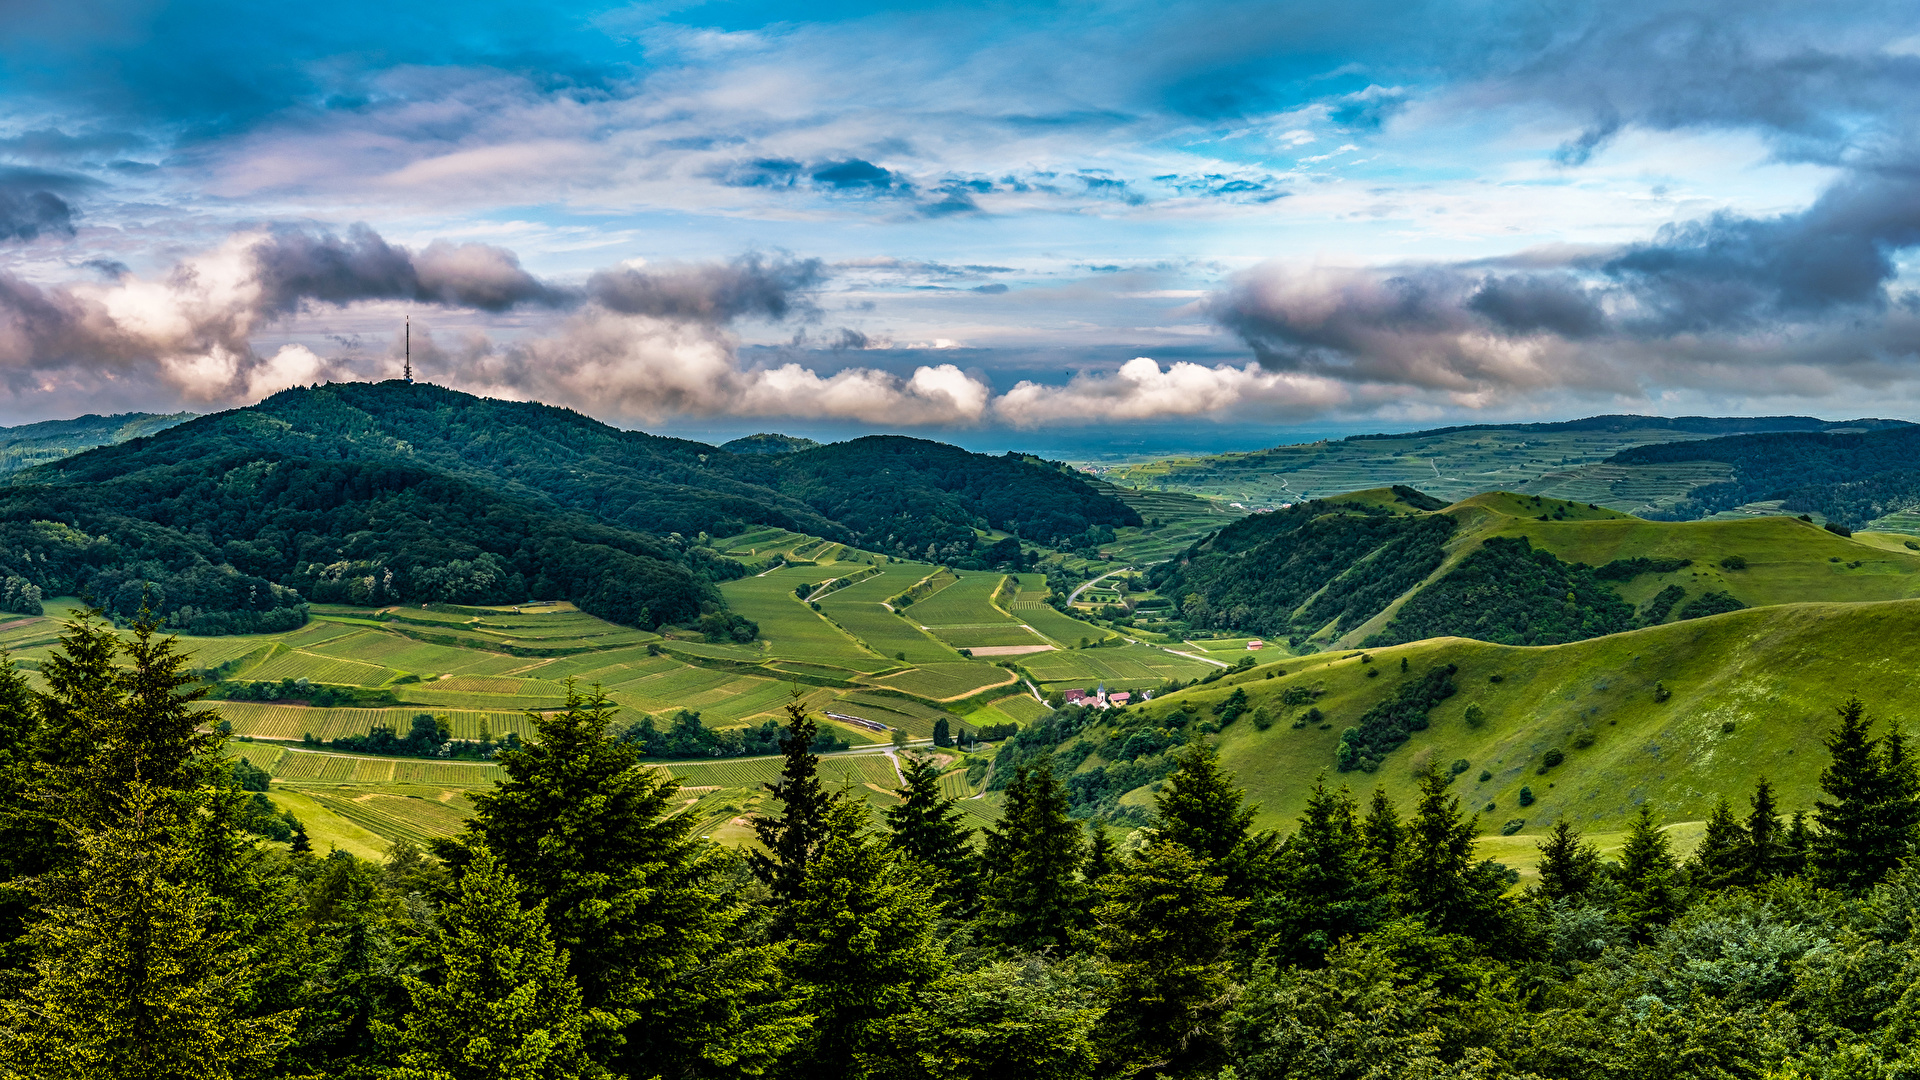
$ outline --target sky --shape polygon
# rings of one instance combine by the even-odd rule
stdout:
[[[1920,417],[1920,20],[1912,3],[1645,2],[885,3],[332,3],[316,7],[201,0],[0,0],[0,423],[122,411],[217,411],[311,382],[397,377],[409,317],[416,377],[479,394],[550,401],[620,425],[716,440],[765,429],[828,438],[893,430],[978,447],[1040,446],[1066,456],[1256,446],[1322,434],[1613,413]]]

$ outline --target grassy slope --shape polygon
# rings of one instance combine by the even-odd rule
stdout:
[[[1243,684],[1253,702],[1281,718],[1265,733],[1244,719],[1222,734],[1222,755],[1271,825],[1290,824],[1315,776],[1323,773],[1363,795],[1378,784],[1403,803],[1411,797],[1417,767],[1466,759],[1471,765],[1454,786],[1490,831],[1512,817],[1526,819],[1525,834],[1535,834],[1563,816],[1599,833],[1618,830],[1641,801],[1652,800],[1666,821],[1699,820],[1721,794],[1742,807],[1758,774],[1774,779],[1787,809],[1808,807],[1826,757],[1821,742],[1838,701],[1857,691],[1875,714],[1897,718],[1920,694],[1920,600],[1867,604],[1805,604],[1744,611],[1559,646],[1512,648],[1450,637],[1373,651],[1370,666],[1344,652],[1285,661],[1152,703],[1156,715],[1187,699],[1209,706]],[[1432,726],[1389,755],[1378,773],[1334,773],[1334,751],[1341,730],[1403,681],[1441,663],[1457,663],[1459,693],[1432,711]],[[1318,703],[1330,727],[1293,729],[1288,720],[1306,709],[1280,705],[1280,692],[1296,683],[1326,688]],[[1545,776],[1536,773],[1545,751],[1563,749],[1567,761]],[[1463,721],[1467,705],[1478,702],[1489,718],[1476,730]],[[1516,803],[1520,787],[1530,785],[1539,801],[1523,811]],[[1670,701],[1654,702],[1656,682],[1672,690]],[[1573,748],[1581,732],[1594,734],[1591,748]]]
[[[1445,561],[1421,586],[1437,581],[1491,537],[1523,537],[1564,560],[1596,566],[1636,556],[1692,559],[1694,565],[1665,574],[1643,574],[1629,581],[1612,583],[1624,599],[1638,607],[1670,584],[1682,585],[1689,600],[1706,592],[1727,591],[1747,606],[1826,601],[1863,602],[1920,597],[1920,553],[1869,534],[1849,540],[1792,517],[1754,517],[1686,522],[1654,522],[1586,504],[1503,492],[1476,495],[1442,511],[1461,522]],[[1351,648],[1388,624],[1415,590],[1411,590],[1373,618],[1343,636],[1335,646]],[[1720,561],[1735,554],[1749,560],[1745,570],[1724,570]],[[1540,513],[1563,513],[1564,520],[1538,521]],[[1374,490],[1348,496],[1359,501],[1377,496]],[[1673,619],[1684,600],[1667,617]]]

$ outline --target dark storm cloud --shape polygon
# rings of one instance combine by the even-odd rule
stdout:
[[[1530,268],[1508,273],[1477,263],[1303,274],[1270,265],[1242,275],[1207,301],[1214,320],[1239,335],[1269,369],[1312,372],[1357,381],[1465,389],[1583,384],[1609,366],[1611,380],[1631,382],[1658,365],[1716,366],[1724,389],[1737,391],[1757,366],[1791,363],[1830,365],[1853,338],[1855,359],[1920,360],[1920,339],[1912,339],[1910,320],[1895,316],[1896,254],[1920,245],[1920,172],[1885,171],[1847,177],[1799,213],[1760,218],[1723,214],[1664,227],[1650,240],[1605,254],[1567,253],[1501,261]]]
[[[308,302],[341,305],[365,300],[402,299],[499,312],[523,304],[553,307],[569,303],[574,297],[536,279],[521,268],[513,252],[482,244],[451,244],[437,240],[417,255],[382,238],[364,224],[352,226],[344,237],[328,232],[294,228],[277,230],[250,249],[270,312],[289,312]]]
[[[70,235],[74,233],[73,208],[64,197],[96,185],[93,181],[80,176],[34,168],[0,166],[0,241],[31,241],[43,235]]]
[[[766,258],[755,253],[726,263],[661,269],[616,268],[595,273],[586,284],[586,295],[604,308],[620,313],[716,325],[747,316],[779,320],[806,301],[804,295],[825,280],[825,265],[817,259]]]

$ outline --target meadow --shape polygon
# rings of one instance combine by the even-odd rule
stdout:
[[[1534,839],[1561,818],[1598,833],[1618,832],[1642,802],[1653,802],[1664,821],[1698,822],[1723,795],[1742,811],[1758,775],[1772,779],[1786,810],[1808,808],[1828,759],[1822,744],[1840,701],[1857,692],[1880,723],[1901,723],[1920,690],[1920,599],[1860,604],[1812,603],[1752,609],[1556,646],[1512,647],[1448,637],[1369,651],[1326,653],[1264,665],[1154,701],[1143,710],[1152,717],[1190,704],[1203,713],[1238,689],[1248,696],[1248,712],[1221,735],[1221,758],[1247,788],[1265,824],[1286,827],[1300,811],[1316,776],[1350,787],[1363,800],[1378,786],[1405,806],[1424,767],[1465,761],[1454,790],[1490,834],[1517,820],[1516,834]],[[1342,731],[1404,683],[1446,663],[1456,665],[1455,692],[1429,713],[1430,726],[1384,757],[1377,772],[1336,772],[1336,750]],[[1563,754],[1561,765],[1546,766],[1549,750]],[[1305,722],[1310,707],[1323,713],[1318,723]],[[1523,786],[1536,801],[1519,805]],[[1265,711],[1265,731],[1253,718]]]

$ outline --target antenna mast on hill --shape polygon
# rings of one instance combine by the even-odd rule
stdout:
[[[405,323],[405,342],[404,381],[408,384],[412,384],[413,380],[411,373],[410,354],[410,315],[407,315]]]

